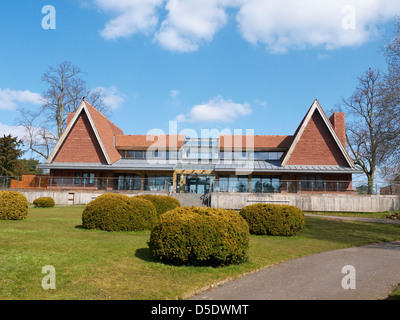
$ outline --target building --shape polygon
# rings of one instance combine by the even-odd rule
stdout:
[[[55,188],[79,188],[101,190],[137,190],[203,193],[211,191],[230,192],[274,192],[286,193],[309,192],[347,192],[352,190],[352,175],[362,172],[354,164],[346,149],[345,113],[334,113],[329,119],[316,99],[293,135],[282,136],[270,135],[221,135],[217,137],[189,138],[184,135],[127,135],[119,128],[87,102],[83,100],[76,112],[68,115],[67,127],[45,164],[40,165],[39,169],[50,169],[50,177],[45,186]]]

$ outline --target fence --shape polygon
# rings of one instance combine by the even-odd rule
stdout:
[[[115,177],[96,177],[92,176],[82,177],[64,177],[25,175],[21,177],[0,177],[0,189],[17,189],[76,190],[82,190],[95,191],[99,190],[124,191],[153,191],[176,192],[176,185],[174,185],[172,176],[145,178],[135,176]],[[224,180],[221,178],[218,180],[207,180],[206,185],[201,188],[197,188],[195,193],[221,192],[238,193],[316,193],[368,194],[368,181],[344,181],[308,180],[308,181],[272,179],[268,181],[257,179],[250,179]],[[373,185],[373,194],[382,195],[400,195],[400,182],[387,182],[375,181]],[[191,188],[183,188],[180,184],[177,192],[191,192]]]
[[[210,190],[217,192],[240,193],[316,193],[314,194],[323,193],[359,194],[363,195],[367,194],[386,195],[400,195],[400,182],[375,182],[371,187],[372,193],[369,193],[369,185],[367,181],[333,181],[315,180],[311,181],[297,180],[281,180],[277,180],[264,183],[257,180],[243,181],[237,180],[232,182],[222,181],[214,181]]]
[[[73,190],[71,189],[92,191],[101,190],[128,191],[140,190],[151,191],[171,191],[172,178],[160,177],[148,178],[132,177],[114,178],[108,177],[104,178],[90,177],[81,177],[77,178],[69,177],[33,176],[11,177],[0,177],[0,188],[5,189],[29,189],[38,190],[42,189],[51,190]]]

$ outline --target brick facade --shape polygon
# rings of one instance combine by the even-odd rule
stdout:
[[[290,165],[333,165],[348,166],[347,162],[338,146],[328,128],[324,122],[321,115],[317,112],[315,112],[307,125],[290,158],[287,164]]]
[[[69,162],[92,163],[106,163],[106,160],[86,114],[83,112],[77,120],[74,126],[64,141],[59,151],[55,157],[54,162]]]

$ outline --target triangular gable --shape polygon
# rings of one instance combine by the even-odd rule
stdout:
[[[115,136],[119,135],[123,135],[123,131],[113,123],[103,114],[91,105],[86,101],[84,101],[99,135],[101,141],[108,156],[110,160],[111,164],[115,162],[121,158],[120,154],[115,146]]]
[[[319,103],[316,99],[313,104],[297,129],[292,143],[282,162],[282,167],[287,165],[306,129],[314,115],[317,111],[320,116],[322,120],[325,125],[327,130],[330,134],[332,139],[337,147],[340,153],[344,158],[346,165],[347,163],[350,167],[354,167],[354,163],[340,140],[330,121]]]
[[[96,141],[100,147],[102,153],[107,163],[107,164],[111,164],[110,158],[102,141],[99,134],[92,117],[86,105],[85,101],[82,102],[76,111],[73,117],[69,123],[67,127],[58,141],[52,152],[46,162],[49,164],[55,160],[56,156],[61,149],[72,130],[80,117],[83,111],[87,117],[88,121],[97,141]]]

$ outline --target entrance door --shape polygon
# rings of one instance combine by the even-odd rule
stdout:
[[[214,180],[214,176],[200,175],[191,175],[186,177],[186,192],[193,193],[203,194],[209,191],[210,190],[210,186],[213,180]]]

